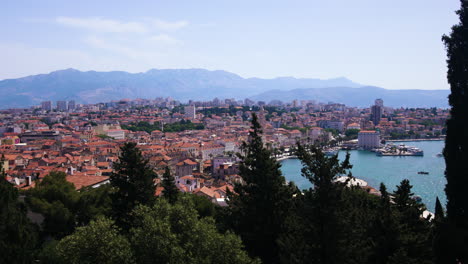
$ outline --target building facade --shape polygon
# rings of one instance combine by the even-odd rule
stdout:
[[[380,122],[382,117],[383,111],[383,100],[381,99],[376,99],[374,104],[375,105],[371,106],[371,120],[376,127]]]
[[[41,103],[41,108],[46,111],[51,111],[52,109],[52,102],[50,101],[45,101]]]
[[[378,131],[360,131],[358,134],[358,147],[365,149],[369,149],[378,148],[380,147],[380,132]]]
[[[185,117],[189,119],[194,119],[196,114],[196,110],[194,105],[189,105],[191,106],[186,106],[184,107]]]
[[[67,109],[67,101],[57,101],[57,110],[60,111],[67,111],[68,107]]]
[[[74,100],[70,100],[69,102],[68,100],[68,110],[72,110],[72,111],[76,109],[76,105]]]

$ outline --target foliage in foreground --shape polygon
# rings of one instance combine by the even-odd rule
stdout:
[[[17,190],[8,182],[4,178],[5,175],[0,162],[0,253],[0,263],[31,263],[33,260],[33,254],[38,242],[38,232],[37,227],[30,222],[26,215],[26,208],[24,204],[18,201],[19,196]]]
[[[188,196],[182,196],[179,201],[173,205],[163,199],[159,199],[152,207],[140,205],[133,212],[136,220],[128,234],[123,235],[112,220],[104,218],[93,221],[87,226],[78,228],[75,233],[62,239],[56,246],[56,253],[61,263],[195,263],[254,263],[259,262],[251,259],[243,249],[242,241],[235,235],[229,232],[223,234],[218,232],[213,219],[209,217],[200,218],[196,210],[191,208],[193,204]]]

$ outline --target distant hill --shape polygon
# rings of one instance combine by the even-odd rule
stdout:
[[[253,100],[260,100],[268,102],[271,100],[280,99],[283,101],[291,101],[295,99],[302,100],[314,100],[318,102],[333,102],[345,104],[349,106],[368,107],[373,104],[376,98],[383,98],[385,106],[396,107],[448,107],[448,100],[449,90],[418,90],[414,89],[408,90],[392,90],[369,86],[356,88],[342,87],[314,88],[304,89],[295,89],[287,91],[273,90],[262,93],[252,97]]]
[[[321,87],[329,87],[339,85],[353,87],[359,87],[360,85],[344,78],[326,80],[312,79],[298,79],[290,77],[285,77],[273,79],[263,79],[255,78],[245,79],[235,74],[224,71],[210,71],[202,69],[175,69],[159,70],[153,69],[143,73],[131,73],[119,71],[105,72],[88,71],[84,72],[73,69],[66,69],[50,73],[0,81],[0,90],[4,95],[0,100],[1,108],[16,107],[23,107],[40,104],[43,100],[75,100],[80,103],[91,103],[104,102],[126,98],[151,98],[171,96],[176,99],[185,101],[190,99],[201,100],[210,100],[215,97],[243,99],[271,89],[283,89]]]
[[[215,97],[243,99],[248,97],[265,100],[279,99],[285,101],[291,99],[314,99],[318,101],[329,101],[349,103],[349,94],[354,94],[355,99],[350,105],[368,106],[376,98],[381,97],[386,101],[388,100],[381,93],[386,90],[390,95],[394,92],[380,88],[374,88],[380,94],[372,94],[375,90],[369,90],[362,85],[342,77],[329,80],[282,77],[273,79],[243,78],[235,74],[224,71],[212,71],[201,69],[169,69],[161,70],[153,69],[143,73],[130,73],[121,71],[103,72],[90,71],[84,72],[73,69],[66,69],[43,74],[14,79],[0,80],[0,90],[3,95],[0,99],[1,108],[22,107],[37,105],[46,100],[74,100],[80,103],[90,103],[105,102],[127,98],[153,98],[170,96],[178,100],[186,101],[190,99],[197,100],[210,100]],[[419,97],[401,98],[401,100],[411,106],[426,105],[443,106],[446,102],[446,95],[449,91],[439,92],[445,94],[441,97],[434,91],[411,90],[416,94],[421,93],[427,93],[427,97],[421,97],[422,102],[418,103]],[[402,92],[408,97],[412,92]],[[358,101],[361,96],[363,101]],[[363,95],[369,93],[367,97]]]

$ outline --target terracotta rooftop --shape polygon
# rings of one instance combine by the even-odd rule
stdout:
[[[107,176],[95,176],[73,175],[69,175],[65,178],[68,179],[66,180],[74,184],[76,189],[79,190],[84,187],[95,185],[95,184],[100,183],[109,179],[109,177]]]

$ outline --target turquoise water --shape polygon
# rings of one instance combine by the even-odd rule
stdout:
[[[403,143],[410,146],[416,146],[424,151],[424,157],[409,156],[407,157],[376,156],[373,152],[355,150],[351,151],[350,161],[353,165],[352,172],[355,177],[366,181],[371,186],[378,189],[381,182],[384,183],[389,191],[393,191],[400,182],[404,179],[409,179],[415,194],[420,196],[430,211],[434,211],[435,200],[437,195],[443,204],[447,203],[444,191],[446,180],[444,176],[445,165],[445,161],[443,157],[438,157],[437,154],[442,152],[444,145],[444,141],[416,141]],[[310,188],[311,184],[308,180],[301,176],[301,165],[299,160],[295,159],[281,161],[282,166],[281,170],[288,181],[294,181],[300,189]],[[341,160],[344,159],[346,152],[341,150],[338,155]],[[416,173],[419,171],[428,171],[429,175],[421,175]]]

